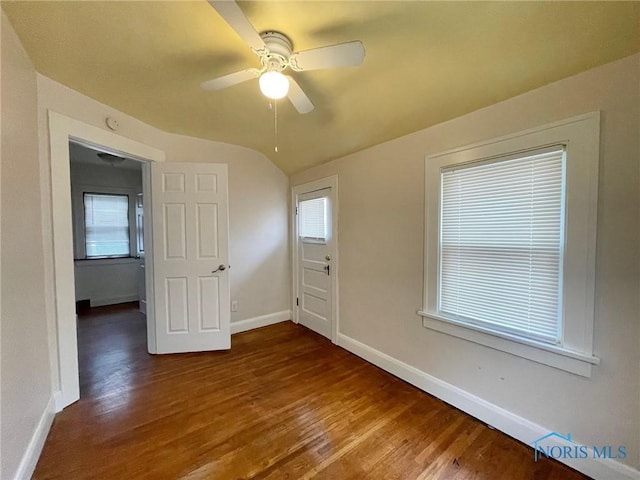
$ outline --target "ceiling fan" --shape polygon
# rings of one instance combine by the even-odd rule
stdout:
[[[206,90],[220,90],[259,77],[259,83],[262,93],[269,98],[276,99],[287,97],[299,113],[304,114],[313,110],[314,105],[292,76],[281,73],[288,68],[296,72],[342,67],[359,66],[364,62],[365,50],[361,41],[355,41],[312,49],[294,53],[292,43],[284,34],[274,31],[268,31],[258,34],[235,1],[223,0],[208,0],[211,5],[248,45],[261,61],[261,68],[251,68],[203,82],[200,86]]]

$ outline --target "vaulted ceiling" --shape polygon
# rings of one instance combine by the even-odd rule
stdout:
[[[257,31],[278,30],[290,36],[296,51],[359,39],[365,44],[366,56],[363,66],[333,70],[293,73],[316,107],[311,113],[300,116],[286,99],[278,102],[279,152],[274,152],[274,114],[254,80],[223,90],[208,93],[199,87],[203,81],[250,67],[259,67],[258,58],[206,1],[47,1],[1,2],[4,9],[39,72],[86,95],[166,131],[246,146],[262,152],[288,174],[453,118],[640,50],[640,2],[476,2],[286,1],[238,2]]]

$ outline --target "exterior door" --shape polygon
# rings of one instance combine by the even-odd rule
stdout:
[[[151,171],[151,197],[153,217],[155,316],[157,353],[172,353],[230,349],[230,310],[229,275],[227,166],[219,164],[153,163]]]
[[[297,201],[297,232],[298,284],[297,292],[298,322],[303,325],[326,337],[331,338],[332,303],[331,299],[332,285],[331,259],[333,243],[331,215],[332,210],[331,199],[331,188],[323,189],[299,195]]]

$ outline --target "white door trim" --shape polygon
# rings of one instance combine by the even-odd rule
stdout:
[[[79,380],[76,324],[71,202],[70,168],[68,144],[70,140],[99,150],[145,161],[164,161],[166,156],[164,151],[155,148],[49,110],[48,112],[51,177],[51,200],[53,243],[55,314],[55,331],[50,333],[56,337],[57,357],[57,370],[60,392],[55,394],[57,411],[79,399]],[[147,297],[153,299],[153,292],[149,290],[153,283],[149,277],[151,272],[147,268]],[[148,164],[143,163],[143,182],[149,182]],[[145,238],[151,239],[151,234],[145,218]],[[148,322],[153,320],[153,311],[147,316]],[[152,253],[149,251],[150,258],[148,263],[152,264]],[[145,183],[145,188],[151,185]]]
[[[338,254],[338,214],[339,210],[338,195],[338,176],[336,175],[292,187],[291,220],[292,289],[292,320],[298,324],[298,307],[295,302],[298,297],[298,244],[296,208],[299,195],[331,187],[332,204],[331,209],[331,232],[334,237],[333,250],[330,254],[331,258],[332,279],[331,284],[331,340],[333,344],[337,343],[339,328],[338,277],[339,273]]]

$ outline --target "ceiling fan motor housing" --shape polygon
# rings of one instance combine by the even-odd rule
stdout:
[[[267,31],[260,34],[260,35],[267,47],[266,53],[262,56],[262,64],[270,70],[275,70],[280,71],[287,67],[289,58],[293,50],[292,42],[284,35],[278,32],[272,31]]]

